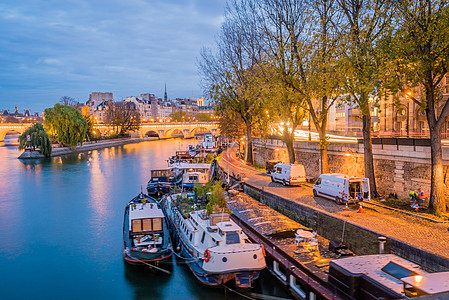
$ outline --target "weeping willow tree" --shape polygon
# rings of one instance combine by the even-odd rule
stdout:
[[[78,110],[70,106],[62,105],[58,103],[52,108],[45,109],[45,119],[44,124],[53,140],[64,145],[69,145],[73,151],[79,143],[82,145],[88,129],[88,124],[86,120]]]
[[[51,157],[52,148],[52,144],[49,136],[46,132],[42,124],[36,123],[31,127],[26,130],[19,138],[20,144],[18,149],[24,149],[25,147],[29,147],[38,148],[43,155],[47,157]],[[28,135],[30,136],[30,141],[26,140]]]

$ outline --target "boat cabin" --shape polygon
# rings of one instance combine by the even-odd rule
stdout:
[[[137,204],[131,204],[130,207],[129,216],[130,236],[134,238],[134,244],[137,246],[144,246],[152,244],[162,244],[162,240],[164,216],[163,211],[157,207],[155,203],[141,203]]]
[[[356,256],[332,260],[329,266],[329,282],[346,293],[353,299],[395,299],[437,294],[449,292],[449,272],[429,273],[421,269],[420,266],[393,254],[380,254],[374,255]]]

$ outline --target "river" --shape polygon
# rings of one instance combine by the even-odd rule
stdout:
[[[170,275],[153,272],[146,267],[127,266],[122,259],[122,232],[124,208],[128,201],[146,187],[150,170],[167,166],[167,158],[177,150],[185,150],[194,140],[176,140],[150,141],[43,160],[29,161],[16,159],[20,153],[15,147],[0,146],[0,281],[2,299],[191,299],[245,299],[228,290],[208,288],[201,285],[186,266],[173,258]],[[290,293],[266,270],[255,284],[252,293],[291,298]]]

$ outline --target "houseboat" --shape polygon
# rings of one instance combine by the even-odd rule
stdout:
[[[162,210],[154,199],[142,193],[140,193],[127,204],[124,215],[123,234],[123,256],[125,261],[131,264],[158,264],[168,259],[172,256],[172,252],[170,240],[170,236],[166,221]]]
[[[173,164],[169,169],[172,175],[170,175],[172,179],[174,184],[184,188],[193,188],[195,184],[203,186],[207,184],[211,178],[213,174],[211,171],[211,164],[201,163],[191,163],[181,162]]]
[[[170,170],[168,169],[165,169],[161,170],[151,170],[151,177],[147,185],[147,190],[149,195],[153,195],[158,196],[165,194],[169,192],[172,185],[170,181]]]
[[[195,203],[193,195],[181,194],[165,195],[162,202],[162,206],[169,222],[174,242],[174,246],[181,256],[185,258],[192,272],[199,281],[208,286],[219,286],[233,280],[237,287],[246,288],[251,287],[253,281],[259,277],[260,271],[266,267],[263,247],[259,244],[250,243],[247,237],[239,226],[230,219],[230,215],[226,213],[208,214],[206,209],[202,209],[201,204]]]

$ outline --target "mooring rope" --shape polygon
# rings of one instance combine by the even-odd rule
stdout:
[[[138,259],[137,258],[130,255],[128,256],[132,258],[133,258],[133,259],[150,267],[150,268],[154,268],[165,273],[170,275],[172,273],[169,271],[156,266],[143,261]]]
[[[253,300],[258,300],[255,298],[253,298],[239,292],[229,287],[224,284],[222,284],[223,287],[231,291],[232,292],[236,293],[236,294],[248,299]]]

